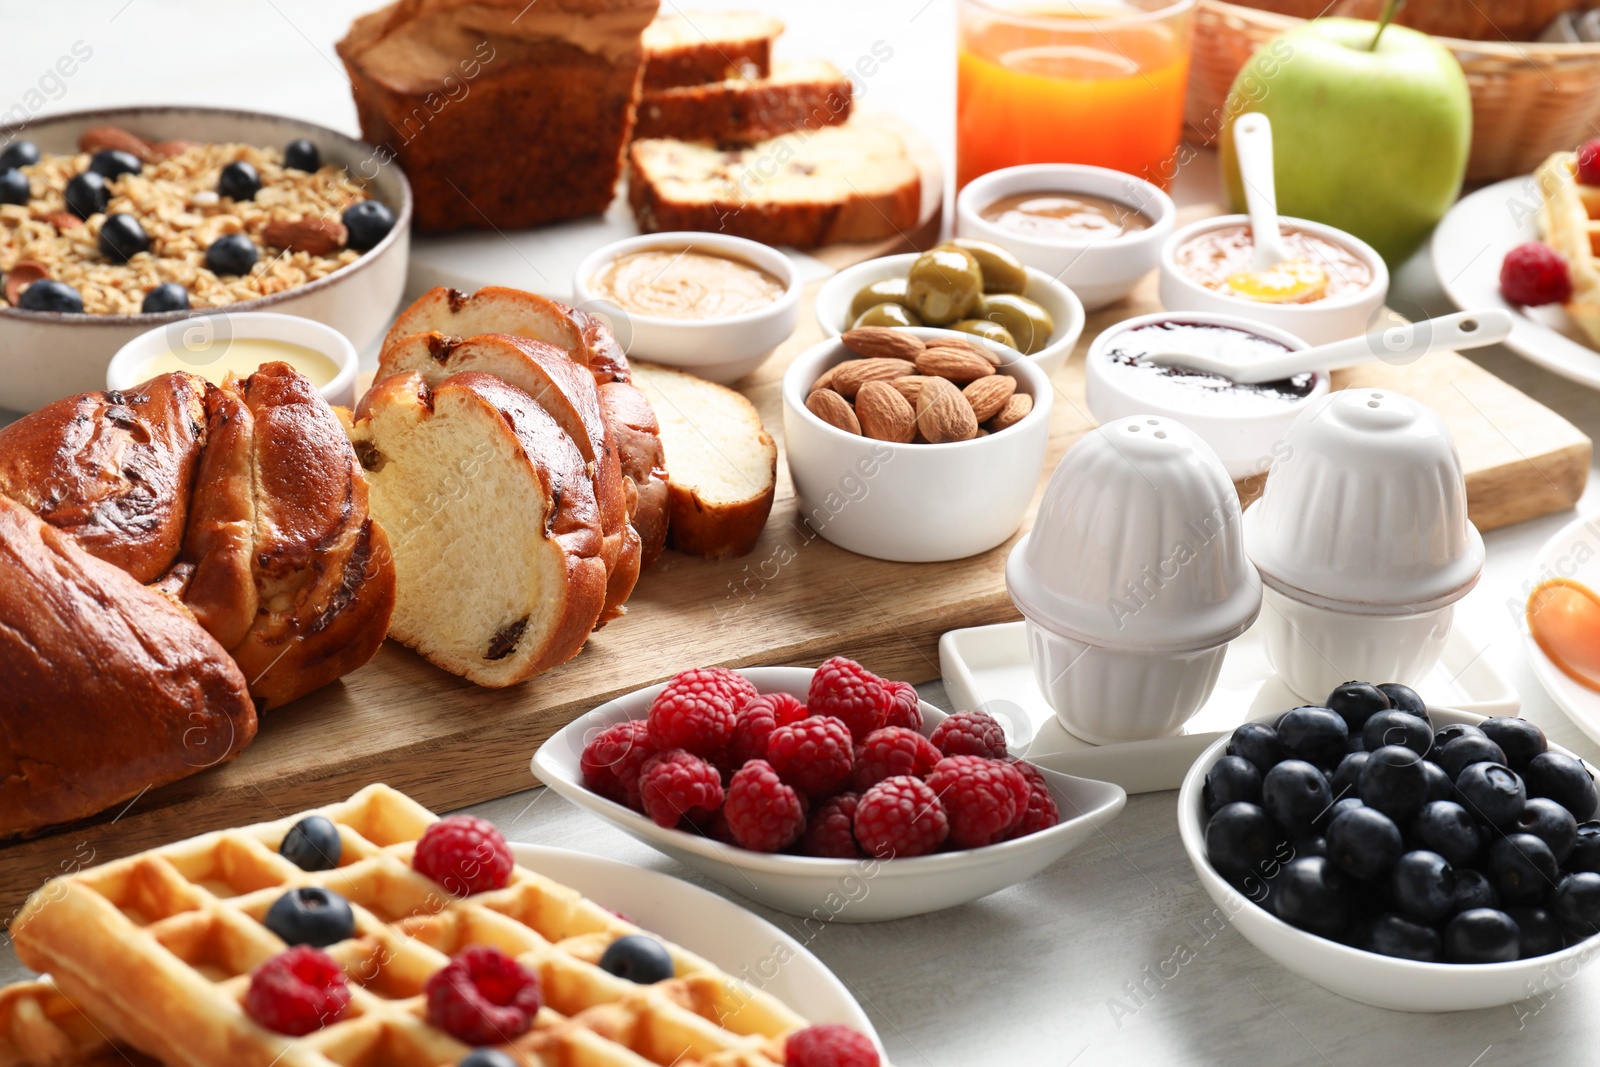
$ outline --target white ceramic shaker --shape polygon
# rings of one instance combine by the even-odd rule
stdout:
[[[1135,416],[1108,423],[1084,436],[1065,455],[1050,478],[1033,527],[1012,549],[1006,568],[1008,591],[1024,616],[1035,680],[1064,727],[1095,745],[1175,735],[1207,700],[1216,682],[1228,643],[1251,626],[1261,608],[1261,583],[1243,548],[1238,497],[1213,449],[1181,424],[1166,417]]]
[[[1389,390],[1349,389],[1327,395],[1299,416],[1284,438],[1286,456],[1269,476],[1261,499],[1245,514],[1246,547],[1265,584],[1264,637],[1269,660],[1288,685],[1305,700],[1319,701],[1345,680],[1417,684],[1436,664],[1450,630],[1454,604],[1478,582],[1486,555],[1481,537],[1468,518],[1466,492],[1460,460],[1444,422],[1425,405]]]

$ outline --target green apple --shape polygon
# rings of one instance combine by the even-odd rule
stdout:
[[[1220,144],[1225,182],[1235,211],[1246,209],[1231,133],[1232,119],[1251,110],[1265,114],[1272,123],[1278,212],[1335,226],[1368,242],[1395,268],[1420,246],[1460,194],[1470,146],[1472,111],[1468,85],[1457,59],[1433,38],[1408,28],[1346,18],[1321,18],[1280,35],[1252,57],[1231,87]]]

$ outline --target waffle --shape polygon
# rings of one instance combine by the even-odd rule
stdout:
[[[1568,262],[1574,293],[1564,308],[1596,347],[1600,347],[1600,187],[1579,184],[1575,176],[1576,153],[1562,152],[1553,155],[1538,169],[1537,178],[1542,194],[1538,225],[1544,240]]]
[[[387,786],[374,784],[345,802],[315,811],[335,821],[342,839],[341,865],[333,871],[307,873],[276,854],[283,837],[307,813],[242,829],[211,833],[57,879],[34,895],[13,927],[18,954],[25,964],[52,977],[0,990],[0,1067],[162,1063],[177,1067],[438,1067],[455,1064],[470,1048],[425,1021],[424,985],[451,956],[474,944],[498,946],[540,976],[545,1002],[530,1031],[502,1049],[527,1067],[771,1067],[782,1062],[783,1037],[806,1023],[780,1002],[666,941],[677,977],[645,987],[601,971],[596,961],[615,938],[641,930],[569,888],[518,865],[504,889],[456,899],[410,866],[416,840],[436,816]],[[356,937],[327,948],[346,973],[353,999],[345,1017],[303,1038],[288,1038],[258,1026],[241,1008],[252,968],[286,948],[261,922],[269,906],[288,888],[321,885],[349,899],[356,917]],[[154,1059],[120,1055],[122,1045]]]

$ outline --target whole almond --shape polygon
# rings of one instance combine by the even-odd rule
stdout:
[[[973,409],[976,418],[981,424],[1000,412],[1015,393],[1017,380],[1007,375],[995,374],[973,381],[963,389],[963,394]]]
[[[1025,393],[1014,393],[999,412],[988,423],[990,429],[996,432],[1007,428],[1019,422],[1031,412],[1033,404],[1032,397]]]
[[[202,147],[204,143],[190,140],[177,139],[158,142],[150,146],[156,160],[166,160],[195,148]]]
[[[17,262],[5,277],[4,291],[6,302],[12,306],[18,306],[23,290],[35,282],[50,277],[49,267],[32,259]]]
[[[948,347],[959,351],[970,352],[984,359],[993,366],[998,367],[1001,363],[1000,356],[986,346],[970,342],[960,338],[952,337],[937,337],[925,341],[925,348]]]
[[[893,358],[914,361],[924,348],[923,342],[915,336],[897,329],[885,327],[860,327],[846,331],[840,338],[845,347],[863,357]]]
[[[812,386],[812,391],[831,388],[833,379],[842,364],[837,364],[825,371],[818,377]]]
[[[933,378],[926,382],[921,389],[917,405],[917,427],[928,441],[935,444],[968,440],[975,437],[978,429],[976,418],[970,405],[957,387],[943,378]]]
[[[995,374],[995,366],[974,352],[946,346],[926,349],[916,360],[915,369],[920,374],[944,378],[957,383],[964,383]]]
[[[123,129],[113,126],[97,126],[84,131],[79,138],[78,145],[81,152],[92,153],[105,150],[117,150],[129,152],[143,162],[151,162],[158,157],[149,142]]]
[[[870,381],[887,381],[913,374],[916,365],[905,359],[875,357],[848,361],[837,366],[830,383],[830,388],[847,398],[853,398],[864,384]]]
[[[872,381],[864,384],[857,393],[855,412],[863,434],[867,437],[884,441],[907,443],[911,441],[916,429],[916,415],[912,406],[889,382]]]
[[[83,225],[83,220],[68,211],[44,213],[38,216],[39,220],[54,226],[60,233]]]
[[[263,243],[274,247],[321,256],[331,255],[343,249],[347,241],[347,229],[341,222],[332,219],[304,218],[297,220],[277,220],[267,223],[262,234]]]
[[[821,389],[813,391],[807,399],[806,406],[812,413],[835,428],[857,435],[861,434],[861,426],[856,414],[849,402],[838,393],[830,389]]]
[[[920,375],[910,375],[894,379],[888,383],[894,388],[914,407],[917,401],[922,385],[928,380],[928,376]]]

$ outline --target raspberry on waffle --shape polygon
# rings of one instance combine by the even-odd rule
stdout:
[[[674,944],[662,943],[674,962],[675,976],[653,985],[636,985],[599,968],[600,955],[619,937],[643,931],[580,894],[527,868],[513,867],[504,886],[456,898],[412,867],[416,842],[437,818],[402,794],[375,784],[345,802],[317,810],[337,826],[342,846],[338,868],[305,872],[276,853],[278,844],[303,815],[241,829],[211,833],[54,880],[33,897],[13,927],[18,953],[28,967],[51,974],[52,982],[28,982],[0,991],[0,1063],[19,1067],[124,1064],[182,1067],[329,1067],[381,1063],[389,1067],[450,1067],[471,1048],[429,1022],[425,1002],[428,982],[468,948],[479,946],[505,953],[538,979],[543,1001],[528,1032],[498,1047],[517,1064],[640,1067],[690,1062],[772,1067],[783,1062],[785,1040],[806,1023],[771,995],[755,990]],[[350,1005],[338,1019],[302,1037],[288,1037],[258,1025],[242,1007],[251,972],[287,949],[261,922],[267,910],[288,888],[320,886],[343,895],[355,911],[355,937],[326,947],[349,983]]]

